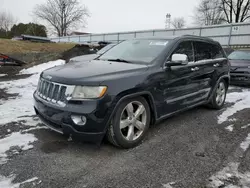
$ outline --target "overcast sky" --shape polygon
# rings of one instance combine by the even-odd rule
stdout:
[[[174,17],[183,17],[187,20],[187,24],[190,25],[192,24],[192,16],[194,9],[194,7],[198,4],[199,0],[80,0],[83,4],[87,6],[91,14],[91,17],[87,19],[88,24],[86,28],[78,29],[82,31],[96,33],[109,32],[130,31],[134,30],[155,29],[165,28],[165,16],[168,12]],[[35,5],[41,3],[46,2],[46,0],[0,0],[0,10],[5,10],[10,12],[18,18],[18,22],[28,23],[33,21],[34,19],[32,16],[32,11]]]

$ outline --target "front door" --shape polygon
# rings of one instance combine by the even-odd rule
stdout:
[[[194,61],[194,52],[193,43],[190,41],[184,41],[178,44],[178,45],[171,55],[169,61],[173,54],[187,54],[189,63],[187,65],[177,66],[173,66],[165,71],[165,75],[164,80],[160,80],[160,86],[162,89],[162,95],[164,100],[164,104],[163,109],[164,115],[170,114],[172,113],[193,105],[196,103],[196,98],[199,93],[200,81],[200,77],[198,69]]]

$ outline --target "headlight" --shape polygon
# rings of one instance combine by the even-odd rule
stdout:
[[[103,96],[106,92],[107,88],[106,86],[75,86],[72,96],[72,100],[90,99],[99,98]]]

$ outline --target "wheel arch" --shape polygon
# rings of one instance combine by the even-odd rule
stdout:
[[[230,82],[230,76],[228,75],[224,75],[220,76],[218,80],[217,80],[215,85],[213,89],[212,90],[211,95],[210,93],[209,100],[207,101],[211,101],[213,94],[215,91],[220,81],[223,80],[227,83],[227,89],[228,89]]]
[[[152,95],[149,91],[141,91],[143,92],[138,92],[130,94],[128,94],[120,98],[113,109],[112,113],[111,114],[107,123],[106,128],[109,125],[113,117],[116,110],[121,103],[122,102],[127,99],[138,97],[143,97],[147,102],[149,106],[151,114],[151,120],[150,125],[154,124],[157,118],[157,113],[155,105],[153,96]]]

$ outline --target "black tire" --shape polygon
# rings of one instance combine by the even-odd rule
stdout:
[[[224,79],[221,79],[218,84],[217,84],[214,92],[210,103],[209,102],[209,107],[213,109],[217,109],[217,110],[221,109],[224,105],[225,101],[228,88],[228,85]],[[220,84],[224,84],[225,88],[225,94],[223,98],[223,102],[222,103],[218,103],[217,99],[216,101],[217,95],[217,90],[220,85]]]
[[[125,100],[121,102],[117,108],[115,113],[109,126],[107,131],[107,135],[106,135],[109,142],[114,145],[121,148],[125,148],[126,149],[135,147],[141,143],[145,136],[148,130],[150,123],[151,116],[150,109],[150,108],[146,100],[142,97],[137,97],[135,98],[130,98]],[[130,141],[126,140],[123,135],[120,128],[120,120],[124,109],[128,104],[132,102],[136,102],[136,101],[140,102],[144,107],[146,112],[146,122],[144,130],[140,136],[136,140]]]

